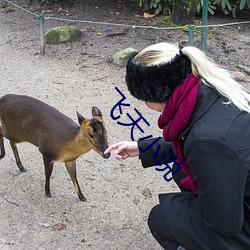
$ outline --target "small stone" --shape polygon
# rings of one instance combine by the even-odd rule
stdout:
[[[6,5],[4,0],[0,0],[0,8],[4,8],[5,6]]]
[[[237,81],[246,81],[246,74],[242,72],[231,72],[231,74],[234,80]]]
[[[49,224],[44,223],[40,223],[38,224],[45,228],[48,228],[49,226]]]
[[[45,42],[48,44],[57,44],[61,43],[77,41],[82,35],[82,32],[79,27],[75,26],[62,26],[60,27],[56,27],[49,30],[45,33]]]
[[[135,49],[130,47],[119,51],[112,56],[113,63],[117,66],[120,67],[125,67],[127,63],[131,56],[132,56],[139,52]]]
[[[133,201],[134,204],[137,205],[141,202],[140,201],[138,198],[134,198]]]
[[[237,69],[238,68],[243,71],[247,74],[250,75],[250,68],[246,66],[242,65],[237,65]]]
[[[143,195],[148,198],[152,198],[152,194],[149,188],[144,188],[144,190],[142,192]]]

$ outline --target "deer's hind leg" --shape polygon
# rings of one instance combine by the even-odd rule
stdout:
[[[68,172],[70,176],[72,181],[73,181],[74,186],[80,200],[82,201],[86,201],[86,199],[82,193],[77,179],[76,172],[76,163],[75,161],[71,161],[69,162],[65,162],[65,165]]]
[[[20,159],[16,144],[15,142],[10,140],[10,144],[13,151],[15,157],[16,163],[18,167],[21,172],[25,172],[26,171],[23,166]]]
[[[2,128],[0,125],[0,148],[1,152],[0,155],[0,159],[2,159],[5,155],[4,141]]]

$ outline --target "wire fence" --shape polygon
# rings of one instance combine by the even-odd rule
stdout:
[[[104,25],[113,26],[124,27],[134,29],[136,28],[141,29],[165,30],[170,30],[187,29],[189,30],[189,34],[188,39],[189,45],[193,45],[194,43],[194,33],[196,29],[222,27],[246,24],[250,24],[250,21],[233,22],[229,23],[218,24],[200,25],[187,25],[181,26],[165,27],[145,26],[137,25],[121,24],[105,22],[90,21],[86,20],[71,19],[61,18],[49,16],[45,16],[45,14],[43,11],[39,14],[37,14],[22,7],[8,0],[2,0],[2,1],[15,7],[16,8],[28,13],[38,18],[39,18],[40,28],[40,53],[43,55],[45,52],[45,41],[44,37],[45,33],[45,20],[51,20],[67,22],[81,23],[97,25]],[[207,41],[202,41],[205,42]]]

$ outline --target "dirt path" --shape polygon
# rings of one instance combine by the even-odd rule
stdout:
[[[35,147],[27,144],[20,144],[19,149],[22,161],[28,172],[20,174],[7,141],[5,142],[7,156],[1,160],[0,195],[0,249],[121,249],[161,249],[150,234],[146,221],[149,212],[154,205],[158,203],[158,193],[177,191],[175,185],[164,180],[161,172],[157,172],[153,168],[144,170],[137,159],[129,159],[125,162],[119,162],[113,158],[106,160],[99,157],[95,152],[90,152],[77,160],[78,179],[82,190],[88,201],[85,203],[78,200],[71,181],[62,164],[56,164],[51,181],[52,199],[47,199],[44,194],[44,172],[41,155]],[[132,114],[136,107],[151,125],[144,128],[145,134],[135,131],[135,139],[151,134],[157,136],[161,134],[156,125],[158,114],[148,111],[144,105],[131,97],[124,84],[124,69],[115,67],[109,60],[109,56],[120,49],[132,46],[139,49],[158,40],[177,40],[187,36],[179,33],[157,31],[145,33],[141,30],[126,30],[127,36],[106,36],[122,29],[105,26],[95,26],[81,25],[85,32],[82,40],[77,43],[46,47],[46,56],[39,56],[39,38],[37,18],[8,6],[8,9],[0,9],[0,78],[1,96],[8,93],[26,94],[40,99],[52,105],[76,121],[75,110],[90,118],[92,105],[96,105],[102,110],[108,130],[110,144],[123,140],[130,140],[130,128],[120,126],[110,116],[111,109],[122,98],[115,89],[116,86],[127,97],[127,101],[130,105],[121,117],[126,122],[126,112]],[[243,32],[235,33],[235,40],[219,41],[219,45],[211,42],[209,49],[211,55],[221,63],[226,62],[231,70],[236,70],[237,63],[249,66],[249,28],[245,27]],[[137,17],[138,9],[133,14],[126,8],[120,8],[120,1],[108,1],[105,14],[100,15],[97,1],[90,1],[81,15],[92,21],[95,14],[102,21],[114,21],[149,24],[150,21]],[[79,6],[70,7],[71,18],[76,17]],[[48,28],[59,24],[51,21],[46,24]],[[38,13],[36,6],[27,6]],[[121,14],[115,16],[117,7]],[[112,7],[116,9],[107,10]],[[234,35],[228,34],[230,38]]]
[[[23,164],[27,168],[27,173],[20,173],[14,161],[14,157],[6,140],[6,157],[1,160],[0,203],[0,249],[134,249],[159,249],[158,245],[152,237],[148,229],[146,221],[149,211],[157,202],[157,193],[162,192],[169,192],[175,188],[172,183],[168,183],[163,179],[162,174],[153,169],[143,170],[137,159],[130,159],[125,163],[119,163],[113,157],[108,160],[103,160],[94,152],[90,152],[77,160],[79,183],[88,201],[85,203],[78,200],[71,181],[62,164],[56,164],[52,175],[51,184],[52,199],[47,199],[44,194],[44,172],[41,155],[35,147],[27,144],[20,144],[19,149]],[[16,11],[8,14],[0,10],[0,75],[1,95],[12,93],[26,94],[40,99],[54,106],[76,121],[76,109],[88,118],[91,114],[91,108],[94,104],[99,107],[103,113],[106,122],[111,143],[123,140],[130,140],[130,129],[118,125],[111,119],[110,114],[111,109],[121,98],[115,89],[116,85],[129,100],[131,113],[136,106],[149,122],[156,117],[154,113],[146,112],[146,108],[128,96],[124,83],[124,70],[107,63],[107,58],[100,56],[86,54],[80,43],[75,45],[78,49],[72,49],[70,45],[66,45],[60,55],[60,46],[48,49],[46,56],[42,58],[38,53],[38,40],[22,24],[19,18],[20,13]],[[36,20],[22,13],[27,27],[36,27]],[[157,128],[152,125],[146,132],[154,131],[155,136]],[[143,194],[147,187],[153,195]]]

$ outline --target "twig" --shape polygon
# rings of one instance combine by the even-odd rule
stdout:
[[[7,202],[16,206],[18,206],[20,205],[14,202],[12,202],[8,200],[3,196],[1,197]]]
[[[55,84],[61,85],[65,83],[53,81],[54,85]]]
[[[93,81],[96,81],[105,79],[109,77],[110,76],[106,76],[102,77],[93,79]]]
[[[250,75],[250,68],[246,66],[242,65],[238,65],[236,66],[247,74]]]
[[[128,32],[120,32],[116,33],[112,33],[105,35],[108,37],[118,36],[121,35],[127,35]]]

